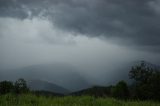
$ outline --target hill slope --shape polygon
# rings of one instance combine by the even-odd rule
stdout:
[[[46,81],[38,80],[29,80],[31,81],[27,81],[27,84],[30,89],[36,91],[46,91],[58,93],[62,94],[66,94],[70,92],[70,91],[60,86]]]
[[[0,80],[13,80],[13,81],[18,79],[19,78],[24,78],[25,80],[29,80],[36,79],[51,82],[60,86],[62,86],[67,89],[71,91],[75,91],[83,89],[88,88],[90,85],[83,76],[79,73],[81,71],[77,71],[77,69],[67,64],[59,63],[56,63],[52,64],[46,64],[34,65],[22,68],[12,70],[8,70],[2,71],[0,73],[1,78]]]
[[[93,86],[93,87],[82,90],[75,92],[74,92],[69,95],[74,95],[78,96],[85,95],[95,96],[98,97],[109,96],[111,91],[111,86],[107,87],[101,86]]]

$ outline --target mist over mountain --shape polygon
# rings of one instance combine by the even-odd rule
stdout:
[[[160,69],[160,67],[157,65],[150,63],[146,61],[136,61],[126,64],[122,67],[117,70],[115,70],[112,72],[116,74],[112,74],[108,75],[107,72],[102,76],[101,75],[101,79],[106,79],[106,81],[104,82],[100,82],[98,83],[94,78],[93,82],[91,77],[87,78],[84,74],[78,72],[81,72],[75,69],[77,68],[75,68],[70,65],[62,63],[46,64],[34,65],[22,68],[11,70],[0,71],[0,80],[13,80],[13,81],[19,78],[23,78],[27,80],[29,87],[33,90],[43,90],[60,93],[65,93],[77,91],[91,87],[95,85],[102,85],[104,86],[113,85],[119,81],[120,80],[124,80],[128,82],[130,82],[128,75],[129,71],[130,71],[132,66],[135,66],[141,64],[141,62],[145,63],[147,67]],[[118,73],[119,70],[122,73]],[[92,80],[93,83],[91,83]]]
[[[31,81],[27,81],[27,84],[30,90],[37,91],[47,91],[56,93],[65,94],[70,93],[70,91],[60,86],[46,81],[38,80],[29,80]]]
[[[34,65],[18,69],[13,70],[9,70],[1,71],[1,80],[15,80],[19,78],[23,78],[27,80],[39,80],[51,82],[55,84],[57,84],[68,89],[72,91],[78,90],[89,87],[90,85],[87,81],[84,76],[77,72],[76,69],[66,64],[62,64],[56,63],[58,64],[48,64]],[[37,82],[40,83],[42,82]],[[9,72],[11,73],[8,73]]]

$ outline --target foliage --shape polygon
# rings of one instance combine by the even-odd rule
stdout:
[[[1,82],[0,83],[0,94],[5,94],[13,91],[13,87],[14,87],[12,82],[8,81],[3,81]]]
[[[28,89],[27,84],[25,80],[21,78],[19,79],[15,82],[14,88],[15,86],[15,93],[25,93],[29,91],[29,87]]]
[[[36,96],[32,94],[24,94],[18,95],[9,94],[1,96],[0,97],[0,106],[160,106],[160,104],[159,102],[149,101],[127,101],[117,100],[113,98],[97,98],[90,96],[74,96],[56,97],[50,97],[40,96]]]
[[[127,83],[123,81],[118,82],[115,86],[111,86],[105,87],[95,86],[93,87],[69,94],[70,95],[78,98],[81,101],[82,98],[79,98],[77,97],[82,96],[87,98],[86,100],[88,100],[88,98],[83,95],[87,95],[92,98],[89,98],[89,100],[89,102],[92,104],[93,101],[90,101],[96,98],[95,102],[98,98],[101,98],[100,100],[101,102],[98,101],[98,106],[100,105],[102,101],[105,102],[107,102],[106,101],[102,99],[102,97],[104,98],[113,97],[119,99],[125,100],[132,99],[140,99],[147,100],[145,99],[152,100],[159,100],[160,102],[160,71],[155,68],[151,67],[148,67],[143,61],[141,64],[133,67],[129,73],[130,80],[131,79],[135,80],[134,81],[132,85],[128,87]],[[4,81],[0,82],[0,94],[12,93],[21,94],[27,93],[27,97],[29,93],[32,93],[32,96],[38,99],[40,99],[35,96],[36,94],[39,97],[43,96],[48,97],[53,96],[51,97],[59,96],[63,97],[64,96],[63,94],[53,93],[45,91],[33,91],[29,92],[29,89],[25,80],[21,78],[20,78],[13,84],[12,82],[8,81]],[[58,100],[62,102],[64,103],[63,98],[62,98]],[[65,95],[65,100],[72,97],[66,97]],[[71,103],[68,104],[70,104],[76,102],[70,101]],[[69,101],[64,101],[68,103]],[[43,101],[47,101],[49,100],[45,100]],[[80,102],[80,104],[84,104],[82,103]]]
[[[132,92],[131,93],[136,97],[134,98],[145,99],[153,99],[160,100],[160,71],[159,71],[156,69],[151,68],[146,66],[146,64],[142,62],[140,65],[133,67],[132,68],[129,74],[130,78],[135,80],[135,85]]]
[[[129,92],[128,87],[126,83],[127,82],[121,81],[119,82],[118,82],[116,86],[112,87],[111,93],[113,97],[119,98],[122,99],[127,99],[129,96]]]
[[[20,93],[25,93],[29,91],[29,88],[28,88],[25,80],[21,78],[22,79],[18,79],[14,84],[10,81],[4,81],[0,82],[0,94],[13,93],[19,94]]]
[[[71,95],[79,96],[83,95],[87,95],[97,97],[103,97],[110,96],[111,95],[110,91],[111,91],[112,86],[105,87],[101,86],[93,86],[93,87],[86,89],[76,92],[71,93]]]
[[[36,90],[38,91],[31,91],[29,92],[37,96],[44,96],[48,97],[53,96],[64,96],[64,94],[61,94],[48,91],[38,90],[40,91]]]

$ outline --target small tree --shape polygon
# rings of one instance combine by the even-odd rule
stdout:
[[[23,79],[22,78],[18,79],[15,83],[15,93],[25,93],[29,91],[29,89],[28,89],[26,81]]]
[[[128,87],[126,83],[127,82],[121,81],[119,82],[118,82],[116,86],[111,89],[111,95],[114,97],[118,98],[127,99],[129,95],[129,92]]]
[[[14,87],[12,82],[8,81],[3,81],[1,82],[0,83],[0,94],[5,94],[11,92],[12,92]]]
[[[132,67],[131,71],[129,73],[129,77],[135,81],[135,85],[133,89],[134,89],[134,94],[131,95],[133,95],[137,98],[142,99],[156,99],[160,100],[160,95],[159,97],[160,93],[160,71],[159,71],[155,68],[151,68],[147,66],[143,61],[141,64],[134,67]]]
[[[137,83],[146,83],[147,79],[153,74],[154,70],[151,68],[147,67],[145,63],[144,64],[143,60],[141,64],[134,67],[132,67],[131,72],[130,70],[129,75],[130,79],[134,79]]]

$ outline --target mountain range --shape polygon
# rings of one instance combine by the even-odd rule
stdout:
[[[85,78],[81,75],[77,69],[67,64],[64,64],[57,63],[53,64],[46,64],[34,65],[26,67],[16,69],[12,70],[1,70],[0,73],[0,80],[9,80],[14,81],[18,79],[19,78],[24,78],[25,80],[34,81],[32,82],[39,81],[38,83],[44,84],[44,82],[48,83],[50,85],[48,82],[52,82],[52,84],[57,85],[61,87],[69,90],[70,91],[74,91],[84,89],[89,87],[90,85]]]
[[[86,92],[88,93],[87,89],[90,88],[94,89],[93,90],[94,91],[98,89],[103,89],[103,87],[94,87],[92,88],[93,85],[89,83],[88,82],[76,69],[76,68],[66,64],[43,64],[39,65],[34,65],[17,69],[13,70],[0,70],[0,80],[10,80],[14,81],[18,79],[19,78],[25,78],[23,79],[27,80],[27,84],[31,90],[36,91],[46,91],[63,94],[67,94],[73,92],[79,91],[83,93]],[[126,66],[122,69],[120,70],[124,70],[123,72],[119,73],[119,78],[126,79],[128,82],[129,80],[127,75],[129,71],[130,70],[132,65],[133,66],[141,64],[143,62],[148,67],[160,70],[160,66],[144,61],[136,61],[138,62],[133,62],[133,63]],[[101,90],[105,92],[107,91]],[[88,90],[91,91],[93,91],[92,90]],[[76,92],[75,94],[77,94]]]
[[[67,94],[71,92],[65,88],[62,87],[58,85],[54,84],[50,82],[39,80],[30,80],[28,81],[27,82],[27,86],[31,89],[29,90],[36,91],[44,91],[53,92],[61,94]]]

